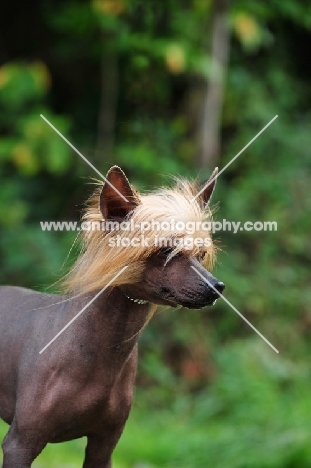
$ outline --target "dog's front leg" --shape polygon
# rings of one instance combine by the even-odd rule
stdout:
[[[117,434],[112,434],[108,435],[107,432],[105,435],[93,436],[88,437],[88,441],[85,454],[85,458],[83,468],[112,468],[111,457],[112,453],[118,440],[120,436],[120,432]]]
[[[33,461],[39,454],[45,446],[47,444],[42,439],[42,435],[33,431],[25,433],[19,432],[14,420],[9,430],[2,443],[3,453],[3,464],[2,468],[30,468]]]

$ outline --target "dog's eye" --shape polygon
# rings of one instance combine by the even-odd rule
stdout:
[[[163,256],[167,256],[172,252],[172,248],[166,247],[161,248],[158,252],[158,254],[162,255]]]
[[[200,252],[197,256],[198,261],[201,262],[203,261],[206,254],[205,252]]]

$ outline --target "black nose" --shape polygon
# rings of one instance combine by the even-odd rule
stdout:
[[[214,285],[214,288],[218,291],[220,292],[218,293],[222,293],[225,288],[225,284],[223,282],[219,281]]]

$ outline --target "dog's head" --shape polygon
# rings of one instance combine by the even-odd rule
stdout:
[[[119,285],[127,296],[132,298],[146,300],[157,304],[174,306],[179,305],[194,309],[212,305],[224,288],[224,284],[215,278],[203,265],[213,264],[214,248],[209,229],[203,229],[203,225],[211,215],[209,203],[216,184],[217,170],[215,170],[207,182],[200,186],[179,180],[174,188],[159,190],[150,194],[139,196],[132,188],[122,170],[115,165],[107,174],[106,182],[101,190],[99,208],[104,220],[110,224],[107,234],[111,250],[114,250],[116,262],[123,254],[123,263],[128,265],[127,279]],[[200,190],[200,196],[195,197]]]

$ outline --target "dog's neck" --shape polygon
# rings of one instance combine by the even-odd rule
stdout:
[[[86,331],[93,343],[90,345],[102,355],[103,359],[121,363],[122,359],[126,360],[131,353],[140,335],[150,316],[151,303],[146,303],[142,304],[132,301],[126,297],[121,288],[116,287],[107,289],[84,313],[79,322],[82,335]]]

